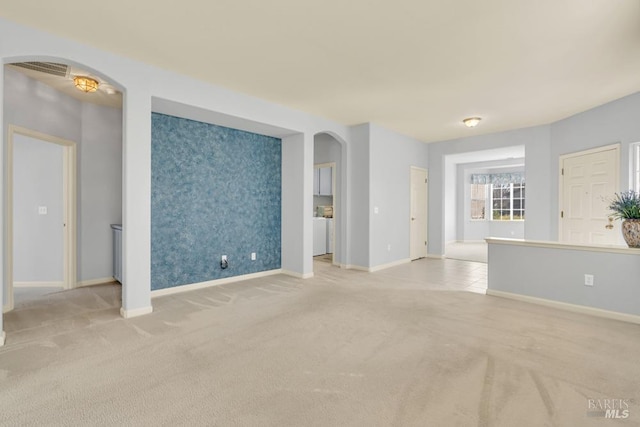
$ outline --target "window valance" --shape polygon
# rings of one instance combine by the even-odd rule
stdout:
[[[524,172],[515,172],[513,173],[504,173],[482,174],[472,174],[470,179],[472,184],[495,184],[500,185],[514,183],[525,183],[525,177]]]

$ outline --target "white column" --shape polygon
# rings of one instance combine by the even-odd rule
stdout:
[[[127,90],[124,98],[123,161],[123,232],[122,241],[123,271],[122,304],[121,313],[123,317],[134,317],[152,312],[150,294],[150,265],[151,245],[150,241],[151,203],[151,97],[147,90],[134,88]]]
[[[313,240],[313,222],[313,197],[312,193],[313,179],[313,134],[296,134],[282,139],[282,243],[281,260],[283,272],[299,277],[306,278],[313,276],[312,248]]]

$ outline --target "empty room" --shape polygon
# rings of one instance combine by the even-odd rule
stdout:
[[[0,376],[0,425],[441,426],[640,425],[640,154],[640,5],[637,1],[475,2],[366,2],[222,1],[169,4],[148,1],[99,3],[8,1],[0,7],[0,133],[2,137]]]

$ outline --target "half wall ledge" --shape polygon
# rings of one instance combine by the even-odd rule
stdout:
[[[580,245],[549,241],[539,241],[512,239],[488,238],[488,295],[504,297],[602,317],[640,324],[640,249],[629,248],[622,246],[594,245]]]

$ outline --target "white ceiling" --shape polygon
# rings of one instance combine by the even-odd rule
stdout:
[[[640,2],[636,0],[454,0],[395,0],[328,0],[311,2],[296,0],[183,0],[177,3],[152,0],[112,0],[105,2],[69,0],[2,0],[0,16],[167,69],[350,125],[370,121],[426,142],[549,123],[640,90]],[[483,116],[483,121],[476,129],[467,129],[460,123],[464,117]]]

